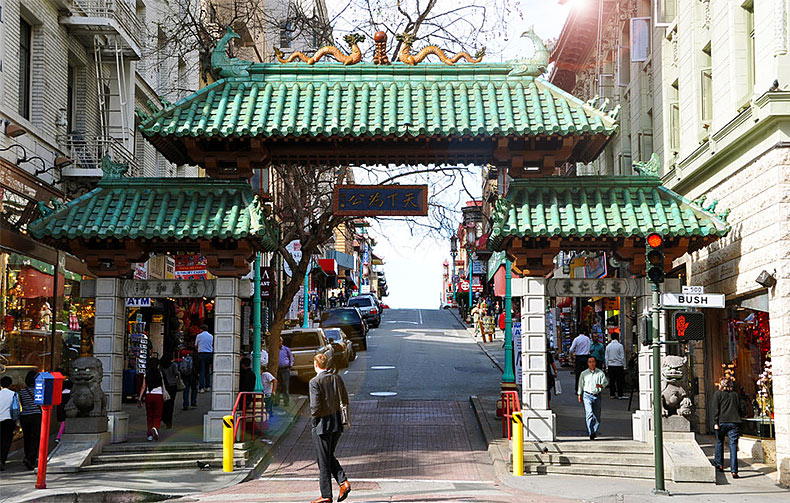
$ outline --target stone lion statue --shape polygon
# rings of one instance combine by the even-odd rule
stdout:
[[[661,395],[662,407],[662,416],[666,417],[677,415],[688,418],[691,414],[692,410],[692,403],[685,385],[686,380],[687,362],[687,358],[678,356],[668,355],[663,358],[661,371],[662,379],[662,391]]]
[[[101,387],[101,383],[103,375],[103,367],[101,361],[94,357],[82,357],[73,361],[71,374],[72,388],[69,402],[65,406],[66,417],[98,417],[107,415],[107,398]]]

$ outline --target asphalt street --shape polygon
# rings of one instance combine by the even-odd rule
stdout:
[[[370,331],[367,352],[362,351],[348,369],[340,371],[351,395],[352,428],[341,439],[337,454],[352,484],[352,492],[347,501],[514,501],[529,501],[524,493],[499,485],[469,403],[469,395],[498,393],[501,373],[450,311],[404,309],[386,311],[380,327]],[[260,479],[196,498],[200,501],[309,501],[318,497],[317,470],[308,421],[305,416],[274,453],[272,460]],[[537,501],[567,501],[560,498],[541,496]]]

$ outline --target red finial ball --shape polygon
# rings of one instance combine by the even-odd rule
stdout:
[[[379,43],[386,42],[387,40],[387,34],[383,31],[379,31],[374,34],[374,42]]]

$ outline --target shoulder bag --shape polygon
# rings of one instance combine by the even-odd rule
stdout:
[[[160,370],[160,377],[162,381],[162,386],[161,384],[162,391],[162,395],[163,401],[167,402],[171,399],[170,395],[167,389],[167,382],[162,374],[161,369]]]
[[[334,375],[333,380],[335,391],[340,402],[340,411],[342,424],[344,429],[349,429],[351,428],[349,408],[349,404],[342,401],[342,395],[339,388],[338,381],[342,379],[338,375]]]

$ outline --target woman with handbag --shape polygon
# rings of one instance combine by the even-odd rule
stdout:
[[[12,378],[8,376],[3,376],[0,380],[0,471],[4,471],[8,455],[16,428],[21,408],[17,394],[9,388],[13,382]]]
[[[143,397],[145,396],[146,415],[147,423],[147,441],[159,440],[159,430],[161,421],[164,402],[170,398],[166,388],[163,384],[163,379],[160,369],[159,358],[153,357],[148,362],[147,370],[143,380],[140,392],[138,398],[138,408],[142,407],[143,403]]]
[[[176,395],[179,390],[179,383],[181,390],[185,389],[180,381],[180,376],[178,366],[174,363],[169,355],[164,355],[160,361],[160,369],[163,379],[163,383],[170,399],[164,400],[162,415],[162,421],[168,430],[172,428],[174,404]]]

